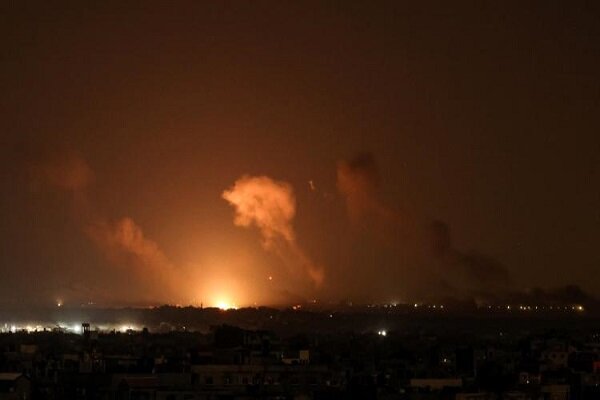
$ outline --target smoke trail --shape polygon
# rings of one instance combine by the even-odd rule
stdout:
[[[33,184],[37,185],[41,183],[72,195],[70,199],[73,215],[83,232],[109,262],[117,266],[125,266],[129,272],[134,272],[141,281],[137,283],[150,285],[153,293],[163,295],[176,293],[176,281],[181,281],[177,270],[157,243],[147,238],[140,227],[129,216],[113,222],[107,222],[108,218],[98,212],[88,195],[88,190],[94,178],[93,171],[84,158],[74,151],[66,151],[57,153],[49,157],[43,157],[31,167]]]
[[[235,208],[234,224],[243,227],[257,226],[261,233],[263,246],[268,250],[273,251],[286,261],[292,261],[300,266],[308,276],[316,285],[320,285],[324,279],[324,273],[322,269],[316,266],[298,245],[296,241],[294,228],[292,222],[296,212],[296,203],[292,187],[286,182],[275,181],[265,176],[244,176],[236,181],[232,187],[222,193],[222,197]]]
[[[474,252],[466,253],[457,249],[453,246],[451,237],[450,230],[447,224],[441,221],[434,221],[431,225],[431,237],[432,253],[435,259],[440,262],[443,269],[441,272],[445,275],[456,278],[454,280],[462,286],[472,287],[474,286],[480,290],[485,290],[490,291],[506,289],[511,282],[511,279],[508,271],[502,264],[487,256]]]
[[[125,217],[113,223],[97,222],[89,226],[87,230],[90,237],[106,250],[107,254],[118,257],[120,253],[130,255],[137,263],[154,267],[172,267],[166,256],[155,242],[146,238],[141,229],[131,218]]]
[[[377,208],[378,201],[376,198],[376,192],[379,185],[379,176],[377,168],[373,158],[370,154],[364,153],[349,161],[339,161],[337,169],[337,182],[338,190],[345,196],[347,209],[349,216],[353,222],[357,222],[372,210]]]
[[[161,249],[157,243],[145,236],[141,228],[128,216],[114,222],[96,221],[85,228],[86,233],[99,249],[114,263],[118,265],[125,265],[129,268],[133,268],[142,278],[148,277],[156,281],[160,281],[165,289],[175,289],[175,268],[169,259]]]
[[[379,172],[375,161],[372,155],[368,153],[362,153],[348,161],[342,161],[338,162],[337,171],[337,186],[339,191],[345,198],[348,215],[353,223],[359,223],[368,218],[374,217],[382,222],[391,222],[395,223],[400,222],[399,212],[385,205],[380,199],[378,194],[380,183]]]
[[[340,194],[344,197],[349,219],[356,224],[370,223],[375,225],[377,233],[383,233],[384,240],[392,236],[391,232],[398,231],[403,233],[394,237],[394,246],[406,252],[412,251],[415,256],[422,258],[421,264],[424,268],[420,273],[425,274],[427,269],[437,266],[437,271],[431,271],[441,279],[444,287],[455,292],[470,293],[476,291],[492,291],[505,290],[511,281],[508,271],[504,266],[490,257],[474,252],[463,252],[453,247],[448,225],[440,221],[435,221],[429,225],[417,221],[407,212],[401,212],[384,204],[379,195],[380,178],[376,162],[370,153],[362,153],[350,160],[337,162],[337,184]]]

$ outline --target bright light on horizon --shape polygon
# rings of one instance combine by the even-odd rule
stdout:
[[[211,306],[225,311],[238,309],[241,306],[246,306],[250,300],[247,296],[246,288],[235,278],[224,278],[216,282],[210,289],[205,292],[207,300],[207,304]]]
[[[218,300],[215,305],[216,305],[216,307],[222,310],[238,309],[236,308],[238,307],[234,304],[228,301],[224,300]]]

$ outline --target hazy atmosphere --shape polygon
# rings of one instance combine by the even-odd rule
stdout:
[[[59,303],[114,305],[194,304],[239,306],[307,301],[415,301],[443,298],[485,298],[538,288],[551,291],[571,283],[592,294],[600,290],[600,40],[599,9],[549,2],[511,7],[508,3],[442,4],[433,9],[396,2],[258,2],[180,2],[176,9],[167,2],[72,4],[67,6],[6,2],[0,6],[0,190],[0,303],[42,305]]]

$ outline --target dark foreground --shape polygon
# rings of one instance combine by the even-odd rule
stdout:
[[[47,323],[7,321],[0,336],[0,399],[291,399],[527,399],[568,400],[600,399],[600,326],[597,319],[575,313],[531,314],[502,311],[464,315],[428,310],[408,312],[386,307],[373,310],[349,311],[251,309],[232,311],[163,308],[151,310],[65,310],[46,319],[59,318],[65,321],[46,328]],[[90,323],[74,323],[74,318],[90,318]]]

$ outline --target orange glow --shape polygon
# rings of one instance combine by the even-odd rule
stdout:
[[[213,278],[215,280],[209,280],[210,286],[204,288],[203,293],[204,291],[207,300],[207,304],[212,307],[216,307],[222,310],[226,310],[237,309],[241,303],[243,305],[249,301],[245,295],[247,293],[236,279],[231,277],[220,276]]]
[[[222,310],[238,309],[236,308],[238,307],[234,304],[226,300],[218,300],[215,304],[216,307]]]
[[[222,197],[235,208],[234,225],[246,228],[256,226],[261,232],[264,248],[272,251],[280,256],[284,262],[302,270],[311,281],[317,286],[321,285],[324,279],[324,272],[322,268],[316,265],[312,261],[296,241],[296,235],[292,224],[296,213],[296,202],[292,186],[286,182],[276,181],[266,176],[243,176],[235,182],[231,188],[222,193]]]

